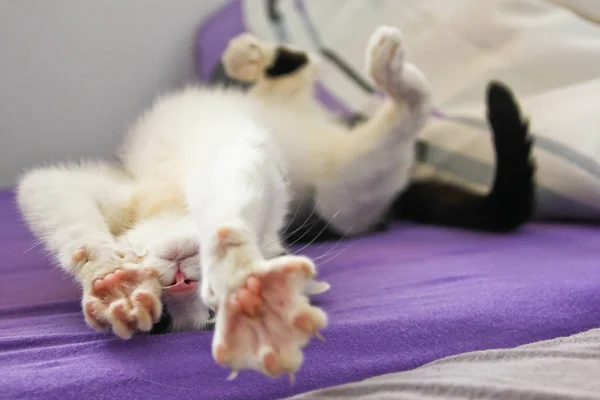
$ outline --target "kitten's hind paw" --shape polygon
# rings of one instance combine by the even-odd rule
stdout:
[[[422,72],[415,65],[405,62],[405,51],[403,35],[398,28],[386,26],[379,26],[371,36],[367,47],[365,60],[366,64],[366,69],[378,87],[384,91],[396,101],[406,101],[410,104],[418,103],[429,96],[430,90],[429,83]]]
[[[327,315],[319,308],[310,305],[307,298],[303,293],[307,282],[315,276],[315,266],[308,258],[295,256],[283,256],[265,262],[261,271],[249,274],[242,287],[228,295],[222,303],[218,312],[215,335],[213,341],[213,356],[218,363],[235,371],[243,369],[253,369],[272,377],[277,377],[285,373],[292,377],[300,367],[303,361],[302,349],[309,341],[312,336],[320,336],[319,331],[327,326]]]
[[[381,26],[372,34],[368,44],[366,55],[366,68],[372,78],[379,87],[387,91],[391,87],[396,86],[401,77],[404,64],[404,57],[403,38],[399,29],[393,27]]]

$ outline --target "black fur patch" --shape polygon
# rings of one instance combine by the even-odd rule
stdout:
[[[213,321],[212,323],[206,324],[203,329],[203,331],[214,331],[215,327],[215,323]],[[215,316],[216,315],[214,311],[213,310],[209,310],[209,318],[212,320]]]
[[[166,334],[172,331],[172,319],[165,307],[159,321],[154,324],[149,334],[153,335]]]
[[[308,63],[308,58],[305,52],[296,52],[280,47],[276,51],[275,58],[273,64],[266,69],[265,72],[266,76],[272,78],[290,74],[301,68]]]
[[[170,333],[172,330],[172,318],[168,312],[169,311],[164,307],[160,320],[154,324],[149,334],[152,335],[157,335]],[[210,331],[214,330],[214,323],[210,323],[212,324],[207,324],[204,330]],[[214,318],[215,314],[212,310],[209,310],[209,317],[210,319]]]
[[[488,87],[487,96],[488,118],[492,128],[497,163],[494,183],[488,194],[475,192],[459,186],[433,180],[424,180],[411,183],[401,196],[396,200],[393,206],[395,219],[407,219],[426,224],[450,226],[468,229],[495,232],[509,232],[513,231],[529,220],[533,214],[535,203],[535,168],[530,159],[532,140],[528,133],[528,123],[521,117],[519,106],[508,87],[498,82],[492,82]],[[422,146],[421,151],[426,151],[426,147]]]

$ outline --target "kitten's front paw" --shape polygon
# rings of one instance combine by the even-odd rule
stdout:
[[[222,57],[222,63],[227,74],[231,77],[238,80],[252,82],[257,80],[262,76],[268,62],[268,51],[267,46],[256,37],[249,33],[244,33],[230,40],[226,49]]]
[[[158,274],[155,269],[127,262],[122,254],[91,256],[87,249],[79,249],[73,255],[73,262],[84,262],[89,277],[84,283],[84,292],[82,302],[82,306],[86,321],[90,326],[98,330],[105,330],[110,327],[116,335],[124,339],[129,339],[135,331],[149,331],[154,323],[159,319],[162,311],[161,294],[161,286],[158,279]]]
[[[307,282],[315,276],[315,266],[307,257],[283,256],[262,263],[260,270],[249,274],[242,287],[229,293],[221,303],[217,314],[216,329],[212,348],[213,356],[218,363],[232,369],[235,373],[242,369],[254,369],[274,378],[287,372],[292,378],[303,362],[302,348],[307,344],[312,336],[319,336],[318,331],[327,325],[327,315],[319,308],[310,305],[304,292]]]

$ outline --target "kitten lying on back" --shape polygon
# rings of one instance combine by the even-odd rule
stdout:
[[[234,369],[253,368],[273,376],[297,370],[302,362],[302,346],[327,323],[324,311],[310,305],[302,290],[315,273],[315,265],[305,257],[284,255],[279,233],[284,227],[285,213],[300,217],[315,207],[338,230],[353,234],[367,231],[387,209],[394,195],[406,184],[413,159],[413,145],[430,112],[428,84],[416,67],[405,63],[400,31],[382,26],[372,35],[367,51],[367,65],[372,77],[388,97],[377,113],[348,136],[348,129],[334,121],[313,101],[312,88],[319,66],[309,55],[262,42],[247,34],[233,39],[223,58],[229,73],[244,80],[256,82],[250,93],[192,88],[160,98],[140,119],[129,134],[121,154],[122,165],[94,164],[36,169],[26,174],[19,185],[19,204],[30,227],[56,257],[61,267],[78,279],[83,288],[82,305],[88,324],[97,329],[111,328],[117,335],[128,339],[134,331],[148,331],[161,313],[161,287],[165,287],[163,298],[171,314],[174,329],[201,329],[208,321],[210,307],[218,312],[212,353],[217,361]],[[296,73],[279,76],[274,67],[283,55],[296,54]],[[262,318],[262,325],[253,322]]]

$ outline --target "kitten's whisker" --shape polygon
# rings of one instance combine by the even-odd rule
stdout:
[[[307,221],[308,223],[308,219],[306,219],[301,226],[300,226],[293,231],[288,234],[280,239],[279,240],[279,241],[284,243],[284,242],[305,226]],[[286,245],[286,247],[288,247],[294,244],[305,236],[307,232],[303,234],[293,242],[291,243]],[[313,221],[309,224],[308,224],[307,228],[310,229],[315,226],[318,222],[319,221]],[[272,244],[276,242],[271,242],[268,246],[272,245]]]
[[[130,250],[126,248],[117,241],[116,238],[111,235],[108,235],[109,240],[111,241],[120,249],[126,254],[128,254],[134,257],[142,266],[146,267],[146,266],[141,258],[136,254],[127,237],[125,235],[125,238],[128,242],[132,248],[132,250]]]
[[[292,242],[291,243],[287,245],[289,247],[294,245],[295,244],[308,234],[309,230],[313,228],[313,227],[317,225],[318,221],[312,221],[310,224],[306,225],[307,231],[302,234]],[[296,231],[291,234],[293,234],[298,230],[299,230],[303,227],[301,227],[296,230]]]
[[[134,255],[143,266],[143,260],[142,262],[143,257],[144,256],[147,255],[148,251],[146,248],[146,250],[143,256],[142,256],[140,256],[136,253],[135,248],[132,244],[127,236],[125,236],[125,238],[127,241]]]
[[[320,265],[326,264],[328,262],[338,257],[346,251],[351,247],[352,247],[356,244],[354,241],[353,243],[349,243],[348,245],[341,249],[330,257],[325,259],[325,260],[320,259]]]
[[[325,225],[317,235],[308,243],[298,250],[293,253],[295,255],[305,249],[317,240],[320,235],[328,228],[331,223],[337,216],[340,212],[341,211],[337,211],[332,217]]]
[[[113,238],[113,241],[116,245],[118,247],[127,254],[128,254],[134,257],[142,266],[146,267],[146,266],[143,261],[143,259],[138,256],[135,252],[134,250],[130,250],[126,248],[119,243],[115,240]]]
[[[314,214],[317,208],[315,203],[313,208],[310,214],[306,217],[304,221],[300,226],[290,233],[281,238],[282,243],[283,242],[304,227],[306,223],[310,221],[310,219]],[[297,239],[294,243],[302,238],[304,235],[301,236],[301,237]]]
[[[333,253],[341,242],[341,239],[340,239],[329,249],[323,254],[319,256],[310,259],[315,263]]]
[[[278,242],[282,243],[290,237],[304,226],[308,220],[307,218],[300,226],[293,231],[284,235],[277,240],[264,245],[266,246],[264,247],[268,247]],[[282,231],[281,229],[281,233],[283,233],[290,227],[298,212],[300,203],[298,203],[298,205],[294,214],[294,215],[287,225]]]
[[[164,268],[164,270],[158,274],[158,276],[162,276],[165,273],[171,268],[177,264],[177,262],[173,262],[173,263]]]
[[[291,219],[289,219],[288,223],[284,229],[280,232],[285,232],[290,227],[294,220],[300,208],[300,206],[301,202],[299,201],[298,200],[296,209]]]
[[[23,252],[23,254],[27,254],[30,251],[37,247],[41,244],[43,243],[40,241],[38,241],[36,242]]]
[[[134,257],[142,266],[146,267],[146,266],[143,259],[137,255],[133,246],[127,237],[125,235],[125,238],[130,246],[131,248],[132,249],[128,249],[119,243],[115,239],[111,237],[112,240],[114,244],[127,254],[128,254]],[[165,273],[171,268],[177,264],[177,261],[174,261],[163,269],[161,272],[159,272],[157,276],[161,276]],[[146,253],[147,255],[147,250]]]
[[[324,258],[333,253],[335,250],[339,245],[347,236],[350,231],[353,227],[353,223],[346,231],[336,242],[332,247],[323,254],[317,257],[311,259],[314,263],[315,262]]]
[[[185,282],[182,281],[180,282],[178,282],[174,284],[167,286],[161,286],[162,289],[169,289],[177,286]]]

